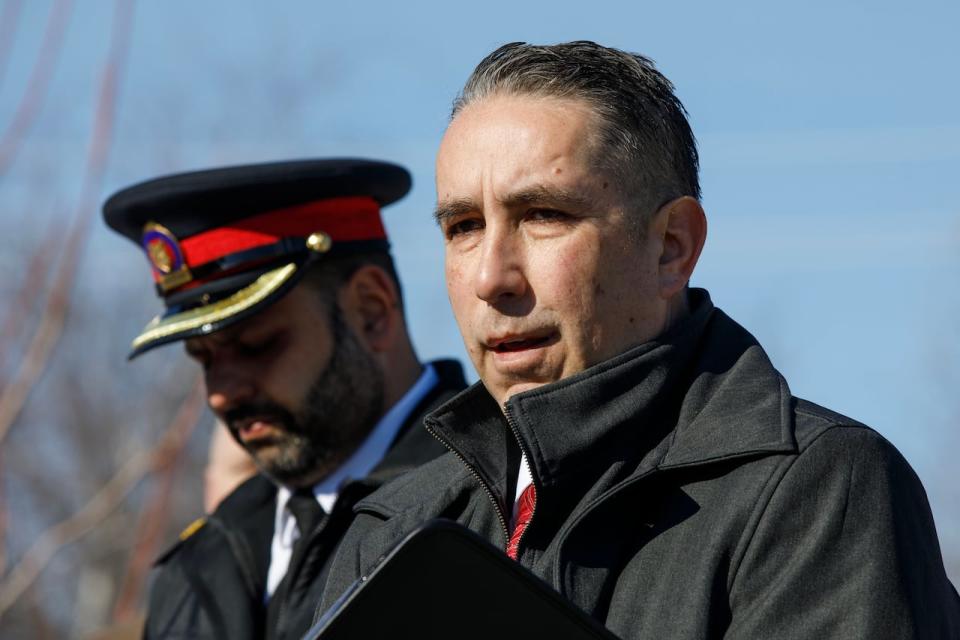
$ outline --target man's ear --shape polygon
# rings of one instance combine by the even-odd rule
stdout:
[[[341,289],[339,299],[346,321],[361,340],[373,352],[387,351],[393,344],[400,328],[400,304],[399,293],[393,279],[380,267],[373,265],[366,265],[358,268]]]
[[[688,196],[684,196],[667,203],[657,214],[658,219],[655,227],[662,236],[663,241],[659,264],[659,284],[660,294],[663,299],[670,299],[684,288],[689,280],[697,263],[706,239],[707,223],[703,208],[697,200]]]

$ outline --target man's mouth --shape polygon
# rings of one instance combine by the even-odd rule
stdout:
[[[256,416],[235,421],[230,425],[241,441],[245,443],[255,443],[271,437],[278,432],[277,422],[274,418],[267,416]]]
[[[552,343],[556,339],[556,334],[551,332],[545,335],[539,336],[509,336],[501,338],[496,338],[488,341],[488,345],[490,349],[498,353],[507,353],[523,351],[539,348]]]

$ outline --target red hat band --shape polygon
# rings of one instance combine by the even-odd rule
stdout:
[[[273,210],[231,222],[227,225],[204,231],[184,239],[177,244],[171,233],[161,248],[169,254],[178,249],[179,255],[171,259],[183,268],[175,273],[183,273],[230,255],[278,243],[284,238],[299,237],[305,238],[316,232],[324,232],[334,243],[355,241],[386,240],[386,234],[380,214],[379,204],[372,197],[358,196],[326,199],[282,209]],[[171,280],[171,273],[164,260],[158,260],[157,256],[162,257],[155,234],[158,225],[151,223],[145,227],[144,244],[153,267],[154,280],[166,291],[178,288],[193,279],[189,276]]]

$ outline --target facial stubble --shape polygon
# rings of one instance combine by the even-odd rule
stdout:
[[[378,365],[343,319],[339,309],[334,306],[330,320],[334,344],[333,352],[327,365],[311,384],[300,409],[296,413],[269,401],[239,407],[226,417],[229,425],[246,415],[267,415],[281,432],[262,444],[244,444],[262,471],[277,483],[292,487],[309,486],[321,480],[345,461],[360,445],[384,412],[384,375]]]

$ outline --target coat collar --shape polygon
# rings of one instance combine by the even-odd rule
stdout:
[[[634,469],[682,467],[757,453],[796,450],[792,429],[789,389],[754,338],[722,312],[714,308],[706,291],[691,290],[692,314],[657,340],[645,343],[569,378],[513,396],[506,404],[506,411],[532,466],[537,488],[584,482],[620,461]],[[477,384],[427,417],[432,429],[480,473],[498,495],[504,496],[512,431],[500,410],[482,384]]]

